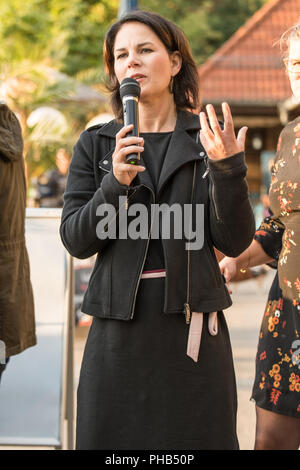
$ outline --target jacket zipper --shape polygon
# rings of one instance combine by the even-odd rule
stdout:
[[[218,212],[217,205],[215,199],[215,189],[213,180],[208,164],[208,156],[206,156],[204,160],[205,160],[206,169],[202,177],[204,180],[208,174],[210,179],[212,191],[211,193],[212,195],[212,200],[216,216],[217,220],[220,221],[219,213]]]
[[[189,304],[190,298],[190,249],[188,250],[187,275],[187,291],[186,302],[184,305],[184,312],[185,316],[186,324],[190,324],[191,314],[191,309]],[[196,160],[194,164],[193,180],[192,184],[191,203],[191,208],[192,206],[193,198],[195,182],[196,168],[196,162],[197,164]],[[191,214],[191,219],[190,223],[192,226],[192,211]]]
[[[144,266],[148,250],[150,239],[150,237],[152,229],[153,222],[151,219],[151,224],[148,236],[147,244],[141,268],[135,290],[133,302],[130,319],[133,319],[135,306],[138,289],[140,281]],[[153,198],[153,202],[155,205],[155,195],[151,188],[147,186],[143,185],[151,191]],[[151,209],[150,212],[151,214]]]
[[[120,211],[120,209],[125,206],[128,211],[129,201],[133,195],[134,195],[137,190],[136,188],[130,196],[128,196],[128,194],[129,190],[126,190],[126,202],[120,207],[119,208],[112,220],[111,220],[109,224],[108,222],[104,228],[104,232],[105,230],[106,232],[115,219]]]
[[[133,302],[133,306],[131,312],[130,319],[133,319],[136,300],[138,288],[140,281],[147,254],[150,240],[150,236],[153,222],[151,220],[151,225],[150,230],[148,236],[147,244],[141,269],[139,275],[139,276],[135,290]],[[127,198],[125,203],[126,209],[127,210],[128,210],[129,202],[130,198],[134,195],[137,190],[137,188],[128,198],[128,190],[126,190],[126,196]],[[144,186],[151,191],[153,197],[154,205],[155,203],[155,195],[151,188],[147,186],[143,185]],[[111,225],[112,221],[110,223],[105,226],[105,231]],[[115,216],[117,216],[121,208],[119,208],[119,209]],[[109,172],[109,170],[105,168],[105,171]]]

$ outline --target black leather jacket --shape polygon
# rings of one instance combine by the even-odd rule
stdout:
[[[188,309],[200,312],[218,311],[229,307],[232,303],[218,266],[213,246],[228,256],[236,257],[250,245],[255,231],[255,222],[248,195],[248,187],[245,179],[246,169],[243,152],[219,161],[209,160],[201,143],[196,141],[199,128],[199,117],[191,112],[179,111],[176,126],[163,165],[157,189],[159,204],[166,203],[170,206],[175,203],[182,204],[196,203],[204,205],[204,246],[198,250],[186,250],[186,239],[162,239],[165,261],[166,275],[164,313],[169,314],[187,313]],[[149,242],[147,239],[99,239],[96,234],[96,226],[101,218],[95,214],[100,204],[108,203],[119,209],[119,196],[126,196],[128,204],[139,203],[145,204],[150,209],[150,205],[157,202],[154,189],[147,170],[138,174],[130,186],[120,185],[112,173],[112,156],[115,144],[115,136],[122,126],[114,120],[104,125],[95,126],[83,132],[75,146],[67,183],[60,231],[62,240],[69,253],[78,258],[87,258],[98,252],[97,259],[82,306],[82,311],[93,316],[126,320],[133,319],[136,296]]]

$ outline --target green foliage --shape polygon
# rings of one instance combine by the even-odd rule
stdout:
[[[102,61],[102,51],[105,34],[111,23],[116,20],[118,11],[119,0],[102,0],[100,3],[99,0],[72,0],[73,5],[72,12],[67,22],[66,27],[69,32],[67,40],[67,52],[62,70],[69,75],[74,75],[83,70],[94,68],[101,69]]]
[[[185,33],[189,39],[193,55],[198,65],[201,65],[218,48],[249,18],[268,0],[184,0],[168,0],[164,3],[159,0],[140,0],[139,5],[141,9],[156,11],[177,24]]]

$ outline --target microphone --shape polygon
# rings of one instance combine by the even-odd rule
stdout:
[[[134,79],[130,78],[125,78],[121,83],[119,90],[120,95],[123,105],[123,110],[124,124],[125,126],[133,124],[133,129],[126,135],[131,136],[139,136],[139,125],[138,106],[138,102],[140,95],[140,86],[138,82]],[[135,165],[140,163],[140,153],[134,153],[126,156],[126,162]]]

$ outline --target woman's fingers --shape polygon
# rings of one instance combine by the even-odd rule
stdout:
[[[132,124],[125,126],[121,128],[119,132],[116,135],[116,141],[119,142],[117,141],[121,138],[127,137],[126,136],[133,128],[134,127],[133,124]]]
[[[144,151],[144,139],[140,137],[134,136],[131,135],[127,136],[132,129],[134,125],[123,126],[116,135],[116,146],[114,152],[112,156],[113,164],[113,172],[120,184],[124,184],[129,185],[135,177],[137,173],[145,171],[145,167],[141,165],[133,165],[126,162],[126,157],[131,154],[135,154],[140,153]]]
[[[222,102],[222,108],[224,119],[224,131],[232,134],[235,135],[234,130],[233,118],[232,117],[230,108],[228,104],[229,103],[224,102],[223,104]]]
[[[240,150],[241,151],[243,151],[245,147],[246,135],[248,128],[244,126],[244,127],[239,130],[237,137],[237,143]]]
[[[204,112],[201,112],[200,115],[200,121],[201,131],[203,135],[208,139],[206,140],[213,140],[214,138],[213,132],[212,131],[209,126],[207,119],[207,118]]]
[[[207,112],[210,124],[210,126],[216,138],[217,137],[221,137],[222,133],[215,111],[213,106],[209,104],[206,107]]]
[[[227,291],[228,289],[229,294],[232,294],[233,292],[229,283],[226,283]]]
[[[122,163],[124,163],[126,159],[127,156],[134,153],[140,153],[144,151],[144,147],[131,145],[131,146],[124,147],[115,152],[112,157],[113,161],[113,164]]]
[[[141,137],[132,136],[130,137],[126,137],[119,140],[116,146],[116,148],[120,149],[132,145],[143,146],[144,144],[144,139]]]
[[[223,274],[226,280],[226,284],[227,282],[228,284],[231,279],[231,274],[228,268],[226,266],[223,271]]]
[[[209,138],[207,138],[205,133],[202,129],[200,132],[200,139],[203,146],[208,153],[209,149],[209,146],[210,142]]]
[[[119,163],[121,164],[118,164],[117,170],[121,172],[129,172],[133,173],[137,172],[141,172],[145,171],[146,168],[140,165],[134,165],[123,163]]]
[[[232,294],[232,290],[230,286],[231,274],[228,268],[225,266],[223,269],[223,273],[221,269],[221,271],[225,278],[226,282],[226,286],[228,290],[229,294]]]
[[[128,133],[133,127],[133,125],[129,125],[124,127],[116,134],[116,147],[114,152],[112,156],[114,164],[124,162],[127,156],[133,153],[141,153],[144,149],[144,138],[135,136],[130,136],[126,137]]]
[[[226,265],[225,265],[221,262],[220,261],[219,266],[221,274],[223,274],[226,280],[227,283],[230,279],[230,274],[228,269]]]
[[[225,284],[227,289],[228,289],[229,294],[232,294],[232,289],[231,289],[229,281],[231,280],[231,275],[230,271],[226,265],[222,262],[224,260],[221,260],[221,262],[219,264],[220,270],[223,275],[225,278],[226,284]],[[224,259],[225,261],[225,258]]]

